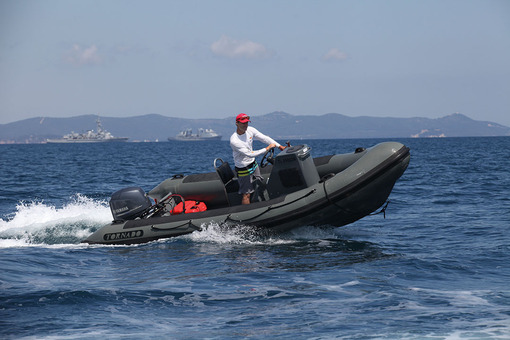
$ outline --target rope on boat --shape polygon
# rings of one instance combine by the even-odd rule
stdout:
[[[342,207],[337,204],[332,200],[330,198],[326,189],[326,181],[330,179],[331,177],[330,178],[326,178],[323,182],[323,187],[325,195],[325,196],[329,203],[333,205],[345,213],[347,213],[349,214],[354,212],[350,210]]]
[[[272,210],[279,208],[281,208],[294,203],[309,196],[310,195],[316,192],[316,189],[312,189],[311,191],[300,197],[294,200],[284,204],[278,206],[274,206],[270,205],[266,210],[255,216],[247,219],[241,220],[236,220],[229,217],[233,214],[229,214],[226,218],[224,222],[230,221],[238,223],[240,223],[248,221],[255,219]]]
[[[377,215],[381,213],[383,213],[384,218],[385,220],[386,214],[386,207],[387,209],[389,202],[390,204],[390,200],[388,200],[384,203],[386,203],[382,209],[379,212],[375,212],[368,215],[369,216]]]
[[[202,231],[202,228],[193,224],[191,218],[190,220],[180,225],[176,226],[169,227],[167,228],[163,228],[152,225],[151,228],[153,230],[169,230],[187,226],[192,228],[198,231]]]

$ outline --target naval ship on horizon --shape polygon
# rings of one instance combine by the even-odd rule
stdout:
[[[58,139],[47,139],[45,143],[88,143],[111,142],[124,142],[128,140],[128,137],[115,137],[109,132],[102,127],[99,117],[96,121],[97,125],[97,131],[90,130],[85,133],[78,133],[72,132],[63,136],[62,138]]]

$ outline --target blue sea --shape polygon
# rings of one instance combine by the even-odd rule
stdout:
[[[171,142],[149,143],[0,145],[0,338],[9,339],[404,339],[510,339],[510,137],[484,138],[394,139],[410,146],[412,158],[408,169],[394,187],[386,213],[370,216],[342,228],[305,226],[281,235],[260,235],[244,225],[230,232],[216,225],[205,226],[204,231],[185,236],[132,246],[85,245],[79,242],[112,219],[107,200],[115,190],[136,185],[148,191],[171,175],[213,171],[214,158],[219,157],[232,162],[228,142],[193,143]],[[351,152],[357,147],[368,147],[383,141],[376,139],[290,141],[294,145],[308,143],[314,156]]]

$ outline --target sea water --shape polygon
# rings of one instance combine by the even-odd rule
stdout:
[[[228,142],[191,143],[177,142],[148,143],[0,145],[0,338],[59,339],[93,338],[238,339],[510,339],[510,137],[482,138],[398,139],[411,148],[412,159],[408,169],[394,187],[386,213],[367,217],[343,228],[305,226],[281,235],[260,235],[244,225],[228,232],[218,225],[207,225],[203,232],[134,246],[85,245],[79,242],[112,219],[107,200],[113,192],[127,186],[141,186],[146,192],[171,175],[213,171],[213,162],[216,156],[232,163]],[[351,152],[357,147],[369,147],[383,140],[295,140],[292,144],[309,144],[314,157],[335,153]]]

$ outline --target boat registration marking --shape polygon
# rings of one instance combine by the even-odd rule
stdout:
[[[103,236],[103,239],[106,241],[118,240],[125,239],[142,237],[144,233],[143,230],[134,230],[130,231],[113,233],[108,233]]]

